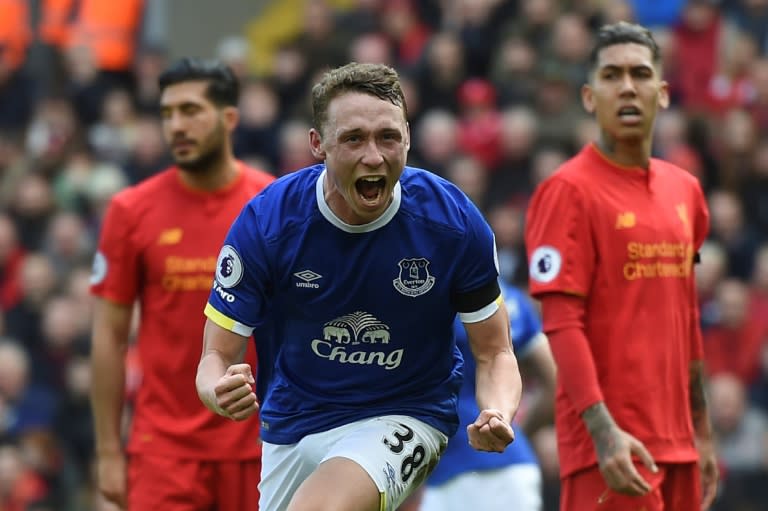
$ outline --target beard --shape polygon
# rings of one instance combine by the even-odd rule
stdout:
[[[219,126],[208,138],[203,145],[208,147],[202,151],[196,158],[188,160],[181,160],[174,158],[175,165],[183,170],[193,174],[202,175],[213,171],[218,164],[223,161],[225,152],[224,148],[225,140],[223,127]]]

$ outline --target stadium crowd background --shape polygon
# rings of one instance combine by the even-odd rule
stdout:
[[[535,186],[584,144],[596,137],[595,123],[584,112],[578,99],[593,30],[604,23],[626,19],[652,27],[663,51],[673,104],[658,116],[654,152],[699,176],[711,209],[712,230],[697,268],[713,419],[718,438],[723,480],[717,511],[768,510],[768,0],[336,0],[288,0],[272,3],[201,56],[226,59],[243,79],[241,122],[234,139],[237,157],[280,175],[314,162],[308,148],[309,86],[323,69],[352,60],[386,62],[400,70],[406,90],[412,138],[410,160],[459,184],[485,212],[497,235],[502,277],[525,288],[527,272],[522,238],[525,206]],[[156,80],[171,54],[142,28],[158,22],[152,0],[0,0],[0,493],[1,511],[107,511],[93,489],[93,445],[89,398],[90,266],[104,205],[114,193],[155,173],[169,163],[160,132]],[[552,429],[533,438],[545,474],[547,510],[557,509],[557,458]],[[141,383],[141,369],[129,351],[128,398]]]

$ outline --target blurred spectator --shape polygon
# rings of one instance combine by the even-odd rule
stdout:
[[[459,156],[451,161],[447,167],[446,178],[458,186],[473,202],[481,211],[485,211],[487,204],[488,177],[485,169],[481,162],[470,156]]]
[[[548,57],[556,61],[564,78],[573,90],[578,90],[587,79],[587,63],[592,43],[591,34],[584,18],[576,13],[561,15],[553,25],[552,44]]]
[[[426,112],[417,125],[411,132],[412,139],[409,164],[423,168],[427,168],[438,175],[445,176],[448,166],[453,159],[458,156],[458,122],[454,114],[444,110],[435,109]]]
[[[48,175],[53,174],[66,158],[73,145],[81,135],[72,103],[63,98],[51,97],[39,101],[34,115],[26,133],[26,148],[36,168]]]
[[[754,267],[751,281],[750,308],[750,316],[762,321],[768,328],[768,243],[763,243],[755,254]]]
[[[710,194],[708,199],[711,218],[711,229],[710,238],[720,242],[728,253],[728,275],[733,276],[745,281],[751,277],[754,257],[758,242],[756,235],[750,226],[745,223],[743,205],[739,196],[732,192],[721,190],[717,190]]]
[[[91,47],[84,45],[75,45],[66,49],[64,56],[64,64],[66,68],[69,80],[66,90],[67,96],[71,102],[79,122],[84,126],[89,126],[98,121],[101,116],[102,104],[105,96],[115,85],[99,73],[96,60]]]
[[[20,274],[25,252],[19,241],[16,227],[11,218],[4,214],[0,214],[0,309],[5,312],[17,305],[22,297],[22,293],[20,281]]]
[[[544,60],[539,63],[536,72],[538,86],[535,94],[534,103],[539,119],[539,134],[540,142],[561,147],[574,148],[575,138],[572,127],[582,119],[588,117],[577,97],[573,86],[558,61]]]
[[[25,248],[31,250],[37,250],[42,248],[49,221],[55,209],[52,190],[47,180],[39,174],[32,173],[24,175],[18,184],[16,194],[13,198],[9,210],[18,228],[19,239]]]
[[[88,263],[91,259],[95,247],[93,240],[90,236],[81,217],[75,213],[66,211],[58,211],[50,220],[43,247],[46,255],[52,262],[59,281],[63,281],[75,267]]]
[[[26,511],[37,501],[45,497],[48,490],[43,479],[26,465],[19,447],[13,443],[5,442],[0,442],[0,508],[4,511]]]
[[[272,86],[264,81],[251,81],[243,83],[239,106],[240,120],[233,134],[233,148],[235,155],[239,158],[249,158],[258,156],[267,163],[267,168],[276,169],[279,165],[280,151],[278,146],[280,127],[280,105],[278,96]]]
[[[317,163],[309,148],[308,139],[308,133],[311,125],[306,120],[295,119],[283,123],[278,134],[278,151],[279,149],[277,172],[278,175],[286,174]]]
[[[759,363],[762,346],[768,341],[765,320],[751,315],[749,288],[743,282],[733,279],[728,279],[719,284],[716,291],[716,302],[718,309],[718,321],[703,332],[703,338],[705,361],[709,374],[716,375],[723,373],[731,374],[739,379],[746,387],[757,379],[760,368]]]
[[[538,57],[537,50],[521,36],[513,34],[503,39],[495,51],[490,70],[489,77],[499,93],[499,104],[503,107],[508,105],[528,103],[532,101],[537,85],[533,71]]]
[[[528,268],[524,247],[523,233],[524,215],[524,209],[514,204],[500,204],[495,206],[487,213],[488,221],[495,234],[499,271],[500,277],[513,285],[526,289]]]
[[[150,116],[145,114],[139,116],[136,120],[136,137],[134,147],[127,161],[123,166],[125,179],[131,184],[135,184],[155,174],[158,170],[169,166],[171,161],[168,155],[163,141],[161,127],[159,120],[156,116]],[[117,168],[104,163],[98,172],[108,169],[114,180],[119,180],[123,177]]]
[[[121,165],[126,163],[135,146],[137,135],[137,114],[133,100],[128,90],[115,88],[109,91],[103,99],[101,116],[97,122],[91,126],[88,135],[88,141],[99,159]]]
[[[684,3],[680,21],[674,28],[676,59],[679,63],[685,63],[685,71],[674,76],[679,82],[674,85],[685,108],[695,111],[706,111],[709,103],[709,88],[701,85],[711,83],[720,65],[720,49],[725,28],[723,17],[712,0],[688,0]]]
[[[464,49],[459,38],[452,32],[443,31],[435,34],[431,37],[415,70],[414,75],[424,110],[439,109],[446,109],[454,113],[458,113],[458,99],[456,92],[459,86],[464,82],[466,75]]]
[[[394,65],[394,54],[390,43],[382,33],[375,32],[361,34],[352,39],[349,46],[348,57],[348,61],[367,63],[383,63],[392,66]]]
[[[759,511],[768,497],[768,416],[750,404],[742,382],[732,375],[723,374],[711,379],[709,387],[713,427],[718,439],[718,449],[724,469],[724,478],[721,494],[716,501],[714,509],[718,511],[745,510]]]
[[[56,410],[56,403],[54,395],[47,388],[32,382],[32,371],[31,360],[22,346],[13,340],[6,338],[0,338],[0,397],[6,409],[7,422],[4,428],[4,433],[10,437],[15,438],[28,431],[51,427]]]
[[[125,187],[127,182],[120,168],[116,164],[96,158],[88,146],[83,146],[73,151],[63,166],[53,182],[53,191],[57,205],[63,209],[77,212],[81,214],[94,214],[98,212],[97,204],[101,198],[102,188],[105,182],[113,181],[115,190]]]
[[[412,66],[418,61],[431,34],[430,28],[420,19],[419,14],[414,5],[414,0],[389,0],[382,3],[381,24],[382,31],[391,41],[397,64],[406,69]]]
[[[706,331],[709,327],[717,323],[720,315],[719,308],[715,297],[717,288],[721,281],[726,277],[728,269],[727,253],[720,243],[712,240],[706,240],[699,249],[700,262],[695,269],[695,276],[697,287],[698,298],[701,314],[702,330]]]
[[[476,78],[471,78],[461,84],[458,90],[459,117],[458,128],[458,143],[461,150],[471,155],[480,161],[486,169],[494,169],[500,162],[502,155],[502,119],[497,107],[495,88],[488,80]]]
[[[489,201],[493,203],[502,202],[506,200],[529,196],[533,189],[531,178],[532,155],[537,145],[538,137],[538,119],[535,112],[529,108],[524,106],[508,107],[501,112],[500,123],[500,161],[493,167],[489,168],[491,174],[489,191],[490,195]]]
[[[761,139],[750,156],[749,166],[741,183],[740,192],[743,200],[745,215],[763,240],[768,241],[768,131],[765,136]]]
[[[636,22],[650,28],[661,26],[670,26],[674,25],[680,20],[683,9],[688,0],[666,0],[658,2],[650,2],[646,0],[629,0]]]
[[[168,56],[167,51],[163,48],[155,46],[147,46],[139,49],[134,62],[135,92],[136,108],[139,113],[155,116],[159,116],[158,108],[160,95],[157,81],[160,74],[166,66],[168,62]]]
[[[327,67],[334,67],[345,62],[347,43],[347,34],[336,23],[334,11],[328,0],[304,0],[303,29],[295,43],[305,58],[311,73],[314,73]]]
[[[53,296],[57,285],[56,275],[50,260],[40,253],[30,253],[24,258],[20,272],[20,280],[22,299],[5,313],[6,329],[8,335],[20,341],[25,347],[32,359],[34,366],[44,359],[45,355],[41,325],[43,312],[48,300]],[[36,381],[45,381],[46,374],[36,372],[32,374]]]
[[[133,88],[133,79],[132,68],[140,37],[145,0],[113,0],[107,3],[100,0],[78,0],[69,29],[68,46],[87,46],[93,50],[95,63],[101,74],[120,87]]]

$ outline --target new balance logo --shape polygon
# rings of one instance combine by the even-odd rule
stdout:
[[[636,215],[632,212],[624,212],[618,214],[615,226],[616,229],[625,229],[634,227],[636,224]]]
[[[318,283],[312,282],[318,279],[322,278],[322,276],[310,270],[305,270],[292,274],[303,282],[295,282],[296,287],[305,288],[312,288],[316,289],[320,287]]]
[[[172,245],[176,244],[180,242],[183,236],[183,232],[181,228],[173,228],[162,231],[158,238],[157,243],[160,245]]]

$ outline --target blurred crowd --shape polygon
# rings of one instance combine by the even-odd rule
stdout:
[[[768,0],[351,0],[303,0],[300,30],[275,42],[256,72],[252,62],[254,38],[236,30],[204,56],[225,59],[242,79],[241,122],[234,137],[237,157],[280,176],[314,162],[308,144],[310,86],[324,69],[353,60],[386,62],[400,71],[406,94],[412,141],[409,164],[426,168],[457,183],[483,210],[495,230],[502,277],[525,288],[527,275],[523,237],[525,208],[535,186],[597,134],[596,123],[582,110],[579,93],[594,29],[604,23],[627,19],[651,27],[662,48],[673,104],[657,118],[654,154],[688,169],[701,180],[711,211],[711,233],[702,250],[697,272],[713,422],[717,435],[723,480],[715,509],[733,511],[764,510],[768,497]],[[159,125],[157,76],[169,61],[168,50],[142,36],[152,0],[0,0],[0,511],[107,510],[93,490],[93,451],[89,391],[90,264],[105,204],[113,194],[169,165]],[[547,510],[556,510],[558,461],[551,428],[533,438],[545,474]],[[129,350],[131,362],[126,390],[129,400],[141,380],[141,369]]]

